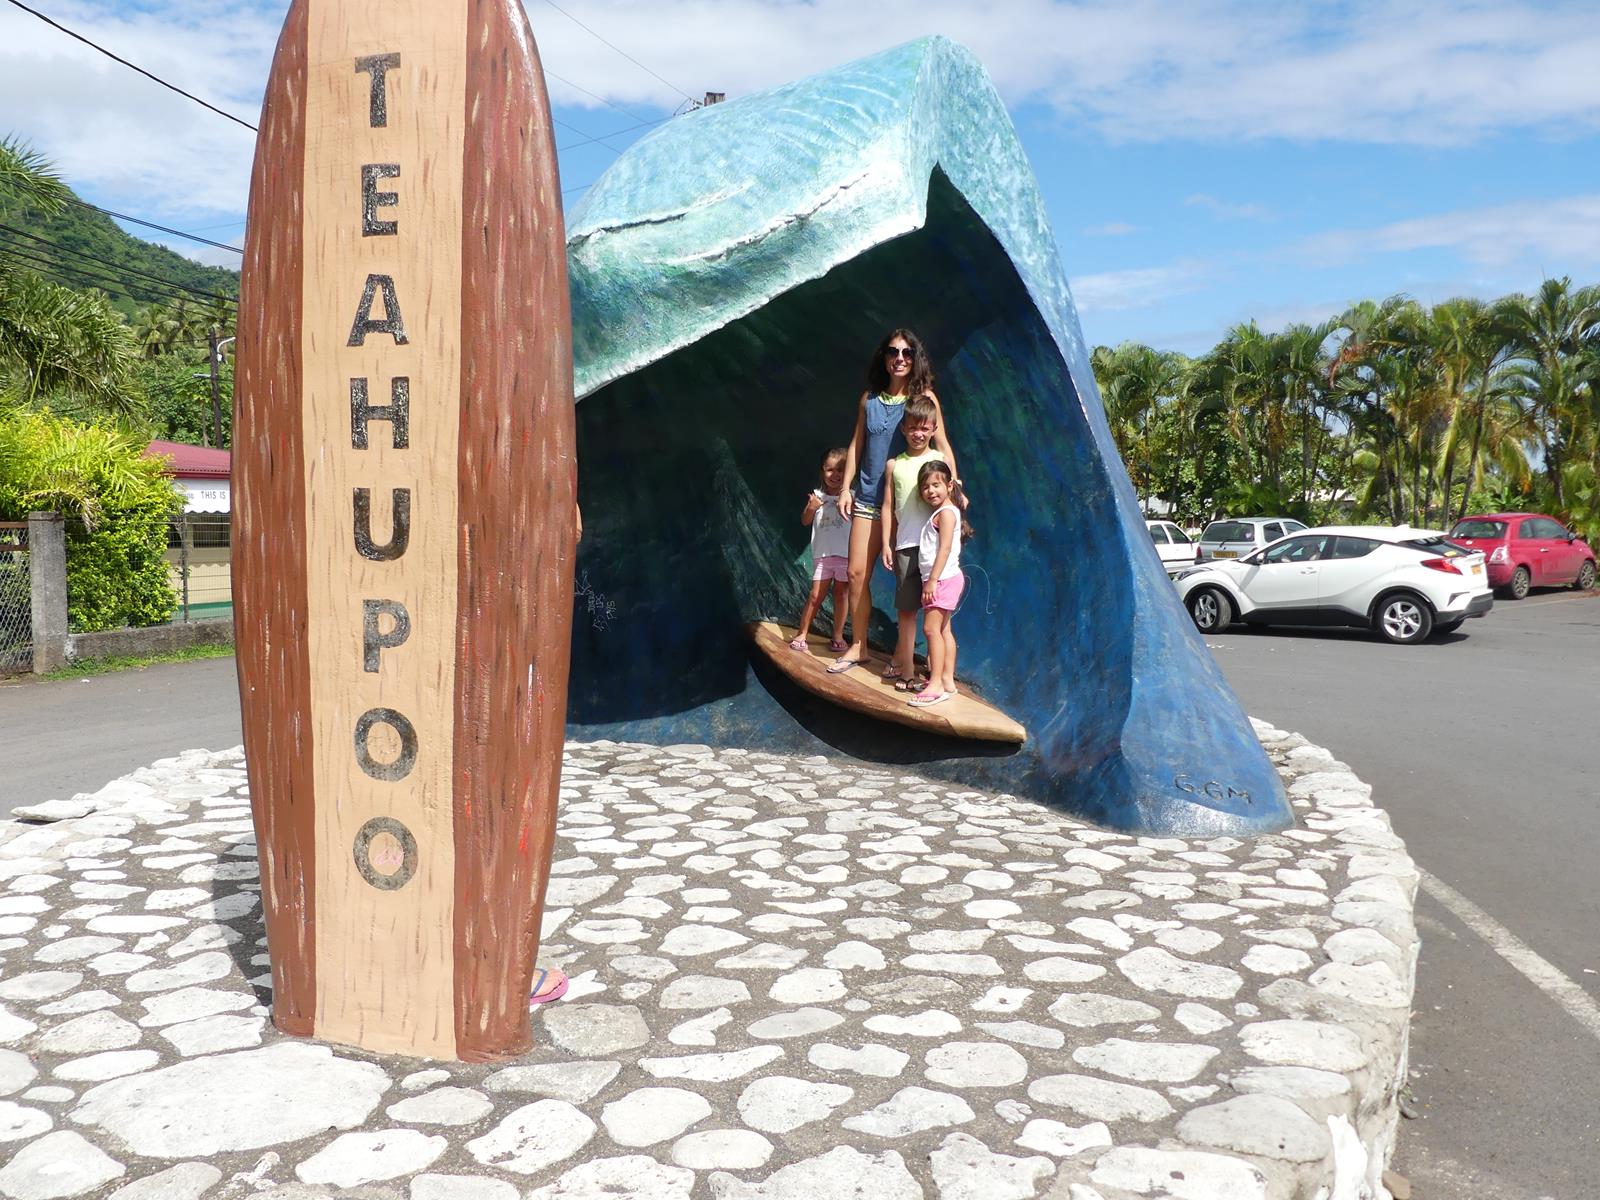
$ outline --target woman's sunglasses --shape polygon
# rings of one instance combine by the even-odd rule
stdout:
[[[890,347],[885,350],[886,356],[892,359],[903,358],[909,360],[914,359],[914,351],[910,348]]]

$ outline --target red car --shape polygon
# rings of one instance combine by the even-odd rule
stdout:
[[[1512,599],[1523,599],[1532,587],[1574,586],[1583,591],[1593,587],[1596,579],[1596,556],[1594,550],[1575,533],[1547,515],[1523,513],[1502,513],[1467,517],[1457,523],[1449,534],[1450,540],[1485,553],[1489,582]]]

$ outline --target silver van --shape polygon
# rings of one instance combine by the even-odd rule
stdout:
[[[1238,558],[1289,535],[1308,528],[1302,523],[1290,518],[1254,517],[1213,521],[1203,530],[1197,546],[1197,561]]]

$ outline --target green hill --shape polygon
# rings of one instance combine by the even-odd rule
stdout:
[[[71,203],[57,216],[47,217],[25,207],[0,215],[0,253],[24,269],[33,270],[55,282],[82,289],[94,286],[107,293],[116,308],[130,315],[150,303],[168,303],[183,296],[202,306],[209,303],[206,297],[189,295],[181,287],[236,299],[238,292],[238,271],[202,265],[171,250],[126,233],[110,217],[80,203]]]

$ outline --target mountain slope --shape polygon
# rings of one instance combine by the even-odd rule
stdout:
[[[168,303],[183,296],[201,306],[211,303],[207,296],[187,293],[183,288],[233,299],[238,295],[238,271],[202,265],[171,250],[125,232],[111,218],[80,203],[71,203],[58,216],[46,217],[26,207],[0,212],[0,256],[21,268],[35,271],[55,282],[80,289],[94,287],[106,292],[117,309],[130,314],[150,303]]]

